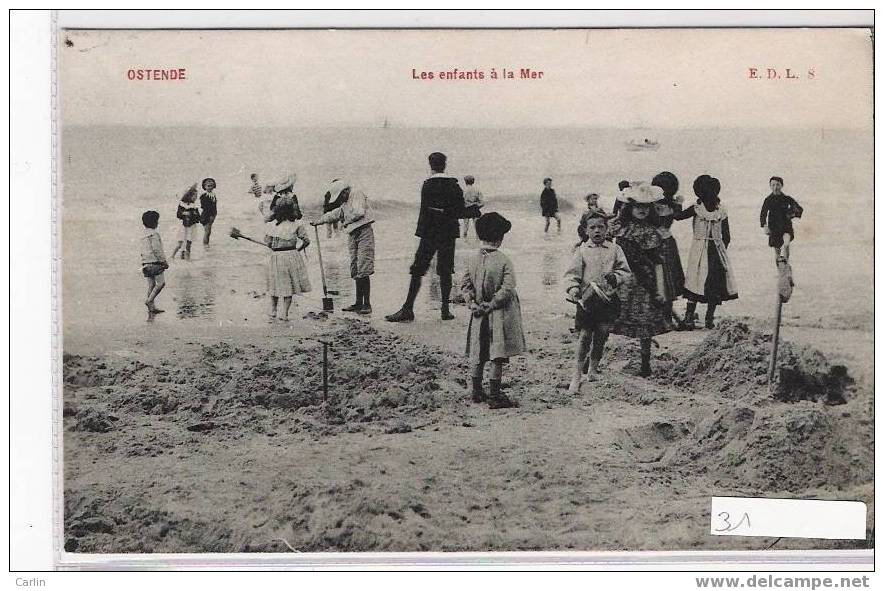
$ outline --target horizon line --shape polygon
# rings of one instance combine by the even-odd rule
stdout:
[[[157,128],[166,129],[187,127],[229,129],[319,129],[323,130],[336,129],[408,130],[522,130],[527,129],[550,130],[578,130],[582,129],[605,130],[664,130],[683,131],[721,129],[772,129],[795,130],[815,130],[824,129],[831,130],[874,131],[873,122],[870,126],[782,125],[733,126],[700,125],[691,127],[647,126],[615,126],[581,125],[471,126],[426,126],[422,125],[408,126],[393,125],[386,127],[367,124],[305,125],[259,125],[237,124],[203,124],[189,123],[148,125],[133,123],[61,123],[61,127],[121,127],[145,129]]]

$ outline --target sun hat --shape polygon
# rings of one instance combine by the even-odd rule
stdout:
[[[281,180],[274,184],[274,192],[280,192],[289,189],[293,187],[295,183],[297,178],[295,173],[291,173]]]
[[[339,196],[341,192],[348,188],[352,188],[351,183],[345,179],[338,178],[331,181],[328,186],[327,191],[330,195],[330,200],[335,201]]]
[[[624,196],[627,201],[631,201],[635,203],[646,204],[650,204],[665,198],[663,191],[660,187],[651,185],[643,182],[632,183],[630,187],[624,190]]]

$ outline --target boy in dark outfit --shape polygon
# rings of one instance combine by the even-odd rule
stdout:
[[[775,249],[776,261],[787,261],[789,256],[789,247],[794,238],[794,231],[791,218],[800,218],[804,209],[791,197],[782,193],[783,179],[774,175],[770,180],[771,193],[764,201],[760,215],[760,223],[765,232],[769,237],[769,246]]]
[[[445,174],[447,157],[443,153],[435,152],[430,154],[428,159],[432,174],[422,185],[420,211],[415,234],[420,240],[410,272],[412,276],[407,297],[401,309],[395,313],[385,317],[388,322],[414,321],[413,305],[421,285],[421,278],[427,271],[434,255],[437,257],[436,270],[439,277],[441,293],[441,319],[450,320],[454,318],[449,309],[449,300],[454,269],[455,242],[460,234],[459,218],[463,217],[464,207],[463,192],[456,178]]]
[[[556,218],[558,231],[561,232],[561,219],[558,213],[558,206],[556,194],[552,186],[552,178],[545,178],[543,181],[544,188],[540,197],[541,214],[545,219],[545,224],[544,233],[548,231],[551,218]]]
[[[217,184],[213,178],[207,178],[202,181],[202,187],[204,191],[200,197],[200,205],[201,209],[200,222],[203,226],[204,230],[203,243],[206,248],[208,248],[213,224],[217,215],[217,197],[214,192]]]

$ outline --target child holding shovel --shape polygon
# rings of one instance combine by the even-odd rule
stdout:
[[[268,225],[263,244],[271,250],[268,268],[268,292],[271,298],[271,308],[268,319],[272,322],[277,316],[279,297],[283,299],[283,315],[279,318],[284,321],[288,320],[293,295],[311,291],[311,287],[305,261],[301,253],[311,243],[292,199],[286,195],[276,199],[273,209],[274,222]],[[244,235],[237,228],[232,228],[230,234],[235,239],[243,239],[260,244],[261,242]]]
[[[333,203],[338,202],[340,206],[325,213],[316,221],[310,223],[314,226],[341,222],[348,235],[348,243],[350,258],[350,273],[356,284],[356,300],[353,305],[343,308],[342,311],[363,314],[372,314],[370,296],[370,277],[374,272],[375,244],[373,229],[374,220],[371,215],[366,194],[346,180],[336,179],[331,182],[325,197]]]
[[[283,298],[283,312],[280,320],[288,321],[293,295],[312,291],[305,262],[302,252],[311,243],[293,199],[287,196],[280,196],[274,205],[275,223],[265,238],[265,242],[272,252],[269,260],[268,273],[268,293],[271,298],[270,322],[276,317],[279,298]]]
[[[476,234],[481,243],[478,253],[468,261],[461,288],[466,303],[472,311],[467,337],[466,353],[472,364],[472,401],[477,402],[487,401],[490,408],[494,409],[511,407],[515,405],[501,390],[502,368],[509,358],[526,350],[521,313],[513,265],[509,258],[498,250],[506,233],[511,229],[511,223],[498,213],[492,212],[481,216],[475,223]],[[487,397],[482,387],[484,365],[491,361],[490,391]]]
[[[586,213],[585,230],[588,239],[578,247],[572,258],[571,264],[565,274],[567,300],[577,304],[575,323],[578,333],[578,341],[575,372],[569,388],[569,394],[578,394],[584,381],[595,381],[606,341],[619,311],[619,301],[616,290],[631,274],[625,255],[621,247],[607,240],[607,216],[602,210]]]

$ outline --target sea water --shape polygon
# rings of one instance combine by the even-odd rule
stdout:
[[[181,230],[175,212],[181,193],[206,176],[217,180],[218,211],[209,250],[203,248],[201,227],[189,261],[174,260],[166,274],[168,286],[157,301],[168,311],[155,320],[168,328],[185,332],[206,323],[235,324],[261,322],[269,304],[265,294],[268,251],[261,246],[228,237],[231,226],[259,240],[264,234],[255,199],[249,192],[251,172],[265,185],[291,172],[298,174],[295,190],[307,220],[319,216],[326,185],[332,178],[347,178],[367,193],[373,205],[377,254],[372,296],[376,317],[396,310],[403,300],[416,241],[414,234],[421,183],[428,174],[427,155],[436,150],[448,154],[449,172],[456,176],[473,175],[488,204],[484,211],[499,211],[514,223],[502,246],[515,264],[523,314],[559,314],[573,308],[564,302],[561,278],[571,256],[583,195],[599,192],[602,206],[611,211],[619,180],[648,180],[664,169],[677,174],[686,205],[693,204],[692,179],[704,173],[720,178],[722,203],[728,209],[732,239],[729,251],[741,298],[724,306],[721,313],[769,317],[775,295],[775,261],[759,223],[759,211],[772,175],[785,177],[785,190],[806,208],[796,227],[792,261],[797,287],[783,314],[791,323],[871,329],[873,302],[873,170],[871,133],[857,130],[807,129],[698,129],[694,130],[546,129],[323,129],[64,127],[60,149],[62,310],[64,331],[88,331],[93,327],[143,324],[146,284],[140,270],[141,212],[151,208],[161,213],[159,230],[168,256]],[[337,292],[337,309],[351,302],[352,292],[345,235],[328,238],[322,226],[319,235],[328,287]],[[293,316],[321,309],[322,290],[314,230],[307,225],[313,244],[306,250],[313,292],[299,298]],[[545,235],[539,205],[543,177],[552,177],[562,212],[562,234],[557,234],[555,221]],[[438,307],[438,282],[429,274],[417,310]],[[625,142],[636,137],[651,137],[661,145],[657,151],[628,151]],[[690,222],[676,222],[674,232],[686,261],[691,233]],[[474,238],[458,241],[458,265],[479,246]]]

